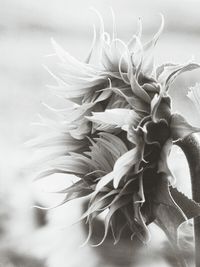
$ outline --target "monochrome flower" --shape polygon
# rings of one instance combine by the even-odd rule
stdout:
[[[79,180],[71,186],[60,192],[66,195],[63,204],[70,200],[82,197],[88,197],[89,201],[88,208],[79,220],[86,220],[89,225],[89,232],[88,241],[92,234],[93,222],[102,212],[107,211],[105,218],[105,231],[99,244],[104,241],[110,227],[116,244],[120,239],[120,235],[125,227],[130,227],[132,236],[136,236],[144,242],[148,242],[150,235],[147,225],[154,221],[175,240],[177,229],[182,222],[195,216],[200,212],[199,206],[174,188],[175,179],[168,165],[167,160],[173,143],[200,129],[190,125],[180,114],[172,114],[171,105],[171,99],[168,91],[171,84],[178,75],[186,71],[190,71],[200,67],[200,65],[193,62],[182,64],[166,63],[155,67],[153,52],[164,26],[164,20],[161,15],[161,24],[158,31],[149,42],[142,44],[141,40],[142,30],[141,22],[139,19],[138,30],[127,44],[117,38],[114,29],[112,35],[106,32],[101,18],[101,26],[99,32],[94,31],[94,38],[91,49],[85,62],[80,62],[65,51],[53,40],[52,42],[60,61],[59,65],[61,69],[58,74],[53,74],[58,84],[51,88],[64,98],[74,103],[73,107],[66,110],[54,111],[61,116],[62,120],[54,121],[47,120],[42,123],[46,125],[53,124],[54,132],[48,134],[40,143],[41,147],[50,147],[52,152],[51,159],[46,162],[45,168],[41,171],[39,178],[55,173],[74,174]],[[190,205],[190,211],[185,207]]]

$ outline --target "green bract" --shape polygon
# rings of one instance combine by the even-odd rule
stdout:
[[[168,166],[167,161],[172,144],[178,140],[200,129],[190,126],[182,116],[171,112],[171,101],[168,90],[175,78],[180,74],[200,67],[200,65],[192,62],[184,64],[176,64],[166,63],[156,67],[153,58],[153,50],[163,29],[164,21],[162,16],[161,26],[158,31],[150,41],[145,44],[141,43],[142,26],[139,20],[138,32],[126,43],[116,37],[114,33],[110,36],[104,29],[102,20],[98,34],[95,33],[91,50],[85,62],[81,62],[70,55],[53,40],[53,45],[60,60],[61,72],[54,76],[58,84],[52,89],[75,104],[71,109],[56,112],[61,114],[63,119],[58,121],[51,121],[47,120],[46,125],[52,124],[55,130],[43,139],[40,143],[42,147],[51,147],[52,151],[51,160],[47,161],[47,167],[38,175],[41,177],[55,173],[63,173],[76,175],[79,181],[60,192],[66,195],[64,203],[73,199],[88,196],[89,200],[88,209],[80,219],[87,219],[89,226],[89,236],[87,240],[91,237],[94,219],[107,209],[107,214],[105,218],[105,230],[100,245],[105,239],[108,231],[111,226],[115,243],[119,241],[122,231],[127,227],[131,228],[132,236],[136,235],[144,242],[148,241],[150,237],[147,225],[155,221],[175,242],[177,229],[182,222],[199,214],[200,210],[199,206],[174,188],[175,180]]]

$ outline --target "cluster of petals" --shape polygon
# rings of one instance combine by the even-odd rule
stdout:
[[[56,80],[57,84],[51,87],[56,93],[74,104],[70,109],[54,111],[60,119],[55,121],[48,118],[42,121],[45,126],[51,125],[54,129],[38,142],[40,148],[49,147],[51,152],[38,177],[44,177],[55,173],[74,174],[78,180],[72,186],[60,191],[67,196],[62,204],[74,199],[84,197],[88,198],[88,208],[79,220],[85,220],[89,225],[88,241],[92,234],[94,221],[102,212],[107,211],[104,221],[105,230],[99,243],[104,242],[110,227],[116,244],[120,239],[120,235],[127,226],[132,232],[132,237],[136,236],[144,242],[148,241],[150,237],[147,225],[153,221],[163,228],[167,228],[166,217],[170,218],[170,226],[173,225],[174,232],[181,223],[191,217],[183,208],[178,205],[178,200],[187,198],[174,188],[175,179],[167,163],[171,147],[174,143],[199,129],[190,125],[180,114],[171,114],[171,99],[168,93],[169,87],[176,77],[180,74],[200,67],[200,65],[193,62],[182,64],[165,63],[155,67],[153,52],[164,25],[164,20],[161,15],[161,23],[159,29],[150,41],[144,44],[141,42],[142,28],[141,19],[138,23],[138,30],[126,44],[116,37],[114,22],[112,34],[105,32],[102,18],[98,32],[94,29],[94,37],[90,51],[84,62],[79,61],[64,50],[52,39],[53,46],[59,59],[59,72],[53,75]],[[197,208],[194,203],[193,209]]]

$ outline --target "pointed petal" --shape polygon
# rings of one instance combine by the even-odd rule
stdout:
[[[112,125],[116,127],[121,127],[121,129],[124,125],[128,125],[130,123],[134,125],[137,123],[139,119],[137,113],[132,110],[116,108],[116,109],[105,110],[104,112],[92,112],[92,116],[86,118],[89,119],[91,121],[98,123],[100,123]]]
[[[121,156],[116,162],[113,169],[113,174],[114,178],[113,183],[114,188],[117,188],[120,182],[124,175],[126,175],[133,166],[137,163],[141,161],[141,155],[143,152],[141,148],[139,147],[135,147]]]
[[[113,215],[114,215],[116,211],[128,204],[131,200],[132,199],[128,196],[124,196],[124,197],[119,200],[119,201],[112,205],[110,207],[108,214],[106,216],[104,223],[105,226],[104,235],[102,239],[98,244],[94,245],[91,245],[95,247],[96,247],[102,244],[105,240],[108,233],[108,232],[110,225],[111,220]]]
[[[96,31],[95,25],[93,25],[93,38],[92,42],[91,47],[87,56],[85,60],[85,63],[89,64],[94,50],[97,40]]]
[[[102,177],[101,178],[99,182],[97,183],[95,191],[99,192],[99,190],[100,192],[102,188],[103,190],[103,187],[107,185],[107,184],[113,180],[113,172],[111,172],[106,175]]]

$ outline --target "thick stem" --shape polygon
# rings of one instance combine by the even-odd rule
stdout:
[[[189,166],[191,178],[192,190],[193,200],[197,202],[198,203],[200,203],[200,136],[196,134],[191,134],[185,138],[181,141],[177,142],[177,145],[181,147],[186,156]],[[195,255],[196,267],[200,267],[200,217],[198,217],[194,219],[194,227],[195,247]]]

